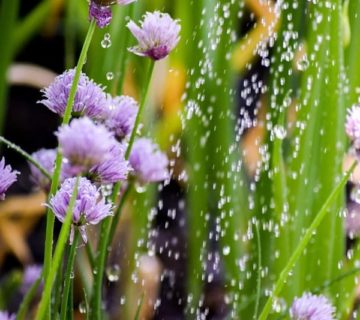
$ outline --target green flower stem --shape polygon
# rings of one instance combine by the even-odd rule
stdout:
[[[115,234],[116,228],[120,219],[122,211],[122,209],[124,205],[126,200],[132,189],[133,185],[134,184],[130,183],[121,198],[119,205],[116,210],[113,217],[112,218],[109,235],[108,244],[109,246],[112,242],[113,238]]]
[[[94,32],[96,24],[93,19],[90,24],[76,68],[74,77],[72,85],[70,91],[62,123],[63,125],[69,123],[78,83],[83,66],[86,60],[87,54]],[[47,211],[46,234],[45,244],[44,263],[44,276],[46,280],[49,276],[49,272],[52,260],[53,235],[55,216],[49,208]],[[54,195],[58,187],[60,181],[60,177],[62,160],[62,155],[59,149],[58,150],[55,163],[55,167],[51,185],[50,190],[50,195]],[[50,300],[48,307],[51,315],[50,307]]]
[[[139,104],[139,108],[134,125],[134,127],[131,133],[128,146],[126,151],[125,158],[128,159],[136,136],[137,134],[137,130],[140,123],[141,116],[143,112],[145,105],[150,84],[155,62],[154,60],[150,59],[150,64],[147,71],[145,79],[145,84],[142,92],[140,106]]]
[[[89,26],[89,28],[86,36],[84,42],[75,71],[75,73],[71,89],[70,90],[69,96],[64,114],[63,120],[62,124],[68,124],[70,120],[74,101],[77,89],[77,86],[79,81],[83,66],[85,64],[88,50],[95,30],[96,25],[95,20],[92,20]]]
[[[0,4],[0,70],[0,134],[3,132],[6,114],[7,106],[7,96],[8,90],[7,75],[7,71],[10,64],[14,56],[13,53],[15,26],[17,20],[20,3],[20,0],[13,0],[11,1],[1,1]]]
[[[105,218],[101,224],[99,244],[99,247],[96,261],[95,262],[94,275],[95,273],[94,281],[91,307],[92,314],[91,319],[95,319],[100,320],[102,319],[101,311],[102,299],[102,293],[103,275],[105,267],[107,252],[107,248],[108,230],[111,222],[110,217]]]
[[[123,29],[123,44],[120,49],[119,56],[119,64],[118,68],[119,72],[119,78],[118,82],[113,84],[116,85],[116,89],[112,91],[121,94],[123,90],[123,86],[125,79],[126,68],[129,55],[129,53],[127,49],[129,45],[130,35],[129,30],[127,30]],[[130,18],[132,19],[135,13],[135,7],[134,5],[130,5],[126,7],[127,13],[129,13]]]
[[[18,312],[16,318],[16,320],[24,320],[27,314],[28,314],[28,310],[31,303],[32,302],[35,295],[36,294],[42,279],[42,277],[40,277],[40,278],[36,280],[26,294],[21,304]]]
[[[95,260],[92,246],[91,245],[88,240],[85,246],[86,253],[91,267],[93,270],[95,266]]]
[[[256,232],[257,248],[257,253],[258,257],[257,266],[258,270],[257,271],[257,277],[256,294],[255,309],[253,319],[257,320],[259,307],[261,295],[261,270],[262,266],[261,251],[261,240],[259,228],[259,224],[260,223],[256,222],[255,227]]]
[[[101,301],[102,291],[103,275],[106,261],[107,253],[108,246],[110,242],[110,235],[111,229],[115,229],[117,225],[111,226],[112,219],[109,217],[102,222],[101,227],[99,243],[99,251],[96,262],[95,270],[97,271],[95,276],[92,300],[93,319],[101,319]],[[149,88],[152,74],[154,67],[154,61],[150,59],[150,64],[148,68],[142,93],[141,100],[138,111],[133,130],[132,131],[127,149],[125,154],[125,158],[128,159],[136,136],[137,129],[139,125],[142,113],[144,109]],[[112,198],[113,203],[115,203],[117,195],[120,190],[120,183],[117,183],[114,187]],[[120,218],[120,213],[118,215]]]
[[[325,217],[328,212],[329,208],[337,198],[340,193],[343,189],[349,178],[356,166],[357,162],[354,162],[350,168],[347,172],[343,177],[339,183],[331,193],[315,217],[313,221],[307,230],[282,271],[276,283],[273,291],[269,297],[260,315],[259,320],[266,320],[271,310],[274,299],[278,296],[286,282],[288,278],[290,273],[296,262],[301,255],[311,239],[317,228]]]
[[[52,178],[51,174],[43,167],[42,167],[40,163],[39,163],[29,154],[21,148],[15,144],[11,142],[2,136],[0,136],[0,142],[4,143],[5,144],[10,148],[17,152],[21,155],[27,160],[31,163],[45,176],[49,179],[51,180]]]
[[[48,275],[45,278],[44,285],[44,289],[37,313],[35,319],[36,320],[48,319],[47,314],[50,302],[51,294],[52,289],[57,272],[59,269],[62,259],[64,250],[66,243],[69,238],[70,229],[72,224],[73,210],[77,196],[78,192],[79,176],[76,181],[66,214],[59,236],[55,250],[53,260],[50,267]]]
[[[66,320],[67,318],[67,308],[69,300],[69,298],[70,286],[73,281],[73,276],[72,278],[71,273],[73,273],[73,267],[76,253],[77,245],[79,240],[80,232],[77,230],[75,230],[75,234],[73,242],[71,245],[66,268],[64,279],[65,279],[64,288],[62,297],[61,314],[61,320]]]

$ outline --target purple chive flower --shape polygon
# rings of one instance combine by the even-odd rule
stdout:
[[[23,278],[20,290],[22,294],[26,294],[26,293],[36,281],[40,278],[42,270],[42,266],[38,265],[31,265],[27,267],[26,267],[24,271]]]
[[[149,182],[155,182],[164,180],[169,178],[169,173],[167,168],[168,164],[168,160],[166,155],[160,151],[159,151],[157,146],[149,139],[145,138],[140,138],[134,142],[129,158],[130,164],[134,170],[136,175],[142,183]]]
[[[126,179],[128,174],[131,169],[129,165],[128,161],[125,160],[125,148],[122,144],[118,143],[114,143],[109,152],[110,154],[109,158],[103,162],[98,165],[94,166],[90,171],[91,174],[95,175],[95,180],[99,180],[102,183],[106,184],[110,183],[114,183]]]
[[[12,171],[12,169],[10,165],[5,165],[5,161],[3,157],[0,163],[0,200],[4,200],[5,198],[5,193],[10,186],[17,180],[17,179],[16,175],[20,173],[16,171]]]
[[[56,155],[56,149],[40,149],[31,155],[39,164],[51,174],[53,173],[55,163]],[[31,174],[31,179],[33,183],[43,189],[48,190],[50,182],[48,178],[40,172],[40,170],[36,167],[33,164],[29,163]]]
[[[114,132],[117,137],[121,139],[130,134],[134,126],[134,124],[138,110],[138,105],[136,101],[132,98],[127,96],[120,96],[115,98],[109,97],[108,98],[109,103],[108,107],[108,111],[106,117],[105,124],[110,130]]]
[[[84,73],[81,73],[72,111],[76,115],[85,115],[94,118],[101,118],[106,107],[106,96],[101,87],[88,78]],[[64,115],[70,91],[74,77],[75,70],[71,69],[56,77],[53,83],[48,87],[42,90],[45,99],[39,101],[52,111],[62,116]]]
[[[0,311],[0,320],[14,320],[16,319],[16,315],[8,313],[7,311]]]
[[[110,24],[110,23],[112,19],[112,13],[110,5],[114,4],[125,5],[129,4],[137,0],[92,0],[90,1],[89,12],[89,19],[95,19],[96,23],[99,28],[103,28]]]
[[[348,136],[353,143],[355,148],[358,149],[360,148],[360,106],[353,106],[352,108],[348,110],[348,114],[347,115],[345,128]]]
[[[90,224],[94,225],[98,223],[103,219],[111,214],[111,205],[105,203],[105,199],[101,196],[99,191],[96,186],[91,183],[88,179],[81,177],[78,184],[78,192],[73,212],[73,225],[70,237],[70,242],[73,242],[74,229],[73,231],[74,226],[78,227],[84,242],[87,242],[86,229],[86,225]],[[50,199],[50,207],[53,211],[56,217],[62,222],[64,221],[69,204],[76,182],[77,178],[67,178],[62,184],[58,192]]]
[[[305,293],[299,298],[295,298],[290,310],[290,315],[292,320],[330,320],[334,319],[333,315],[335,311],[334,307],[331,304],[327,298],[321,295],[320,296],[314,295],[310,293]]]
[[[127,26],[131,32],[138,41],[138,45],[129,49],[132,52],[141,56],[147,56],[155,60],[159,60],[165,58],[175,47],[180,39],[179,34],[181,28],[177,20],[173,20],[168,14],[156,11],[153,13],[146,12],[140,27],[131,20],[127,25]]]
[[[75,119],[68,125],[63,126],[58,130],[57,134],[60,146],[64,156],[69,162],[73,170],[72,174],[78,174],[82,172],[85,172],[95,165],[99,164],[106,160],[109,155],[109,150],[113,145],[115,140],[111,132],[109,132],[105,126],[101,124],[96,124],[88,118],[84,117],[85,118]]]

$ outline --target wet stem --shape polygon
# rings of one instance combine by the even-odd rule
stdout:
[[[286,265],[283,269],[278,279],[275,284],[274,289],[267,301],[259,317],[259,320],[266,320],[271,310],[274,299],[278,296],[286,282],[292,269],[304,250],[311,239],[314,233],[328,212],[329,208],[336,199],[339,194],[343,189],[346,183],[356,166],[357,162],[355,161],[339,183],[331,193],[315,217],[313,221],[309,227],[300,241],[298,245],[289,259]]]
[[[75,71],[73,82],[70,91],[69,96],[62,123],[63,126],[69,123],[71,116],[72,109],[79,80],[81,74],[82,68],[86,60],[87,53],[93,36],[96,25],[94,19],[90,24],[80,55]],[[45,243],[44,266],[43,271],[44,279],[48,279],[49,275],[51,271],[52,258],[53,238],[53,234],[55,217],[51,209],[47,209],[46,236]],[[53,195],[56,191],[60,182],[60,178],[62,159],[63,158],[59,148],[56,157],[54,173],[52,177],[52,181],[49,196]],[[47,308],[48,310],[48,316],[50,317],[51,312],[50,303],[49,299]]]
[[[77,196],[78,192],[79,177],[77,177],[66,214],[59,236],[52,261],[51,267],[47,276],[44,282],[44,289],[37,313],[35,318],[36,320],[47,319],[51,319],[51,317],[47,316],[48,308],[50,301],[52,289],[57,272],[61,264],[62,259],[65,246],[68,240],[73,216],[73,210]]]
[[[73,268],[75,257],[78,242],[80,234],[78,230],[73,231],[75,234],[73,242],[71,245],[65,273],[65,277],[64,278],[65,280],[63,293],[62,297],[61,314],[61,320],[66,320],[67,312],[67,307],[69,300],[69,298],[70,286],[73,281]]]
[[[92,319],[101,319],[102,289],[103,277],[106,261],[108,249],[114,235],[116,226],[119,220],[121,213],[121,209],[129,192],[125,192],[119,205],[114,217],[113,218],[109,217],[104,220],[101,225],[99,244],[99,250],[95,264],[95,268],[96,272],[94,280],[92,303],[91,303],[93,312]],[[128,159],[136,136],[142,114],[145,106],[155,62],[150,60],[145,79],[144,86],[142,91],[141,100],[133,129],[130,137],[128,146],[125,154],[125,158]],[[111,197],[112,203],[116,203],[117,196],[120,190],[120,181],[114,187],[113,192]]]

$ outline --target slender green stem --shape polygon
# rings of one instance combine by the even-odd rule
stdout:
[[[75,71],[73,82],[70,91],[69,96],[62,123],[63,125],[69,123],[76,92],[82,68],[86,60],[87,54],[94,32],[96,24],[94,19],[90,24],[80,55]],[[46,234],[45,244],[44,263],[44,276],[46,280],[49,276],[49,272],[52,260],[53,237],[54,223],[55,217],[50,208],[47,211]],[[55,163],[55,167],[51,185],[50,190],[50,195],[53,195],[56,191],[58,187],[60,179],[61,168],[62,160],[62,155],[59,148],[58,150]],[[50,302],[48,308],[49,312],[49,316],[51,313],[50,306]]]
[[[11,1],[1,1],[0,4],[0,70],[0,134],[3,132],[6,114],[7,106],[7,95],[8,91],[7,76],[7,70],[14,56],[13,52],[14,38],[14,34],[15,26],[18,15],[20,0],[13,0]]]
[[[91,245],[88,240],[85,246],[86,253],[91,267],[93,270],[95,266],[95,260],[92,246]]]
[[[73,267],[76,253],[77,246],[79,239],[79,234],[80,234],[78,230],[75,230],[75,234],[73,242],[71,246],[69,254],[65,273],[64,278],[65,279],[62,299],[61,310],[61,320],[66,320],[67,316],[67,308],[69,300],[69,298],[70,286],[73,281],[73,277],[72,275],[73,271]]]
[[[95,275],[94,281],[92,301],[91,306],[92,304],[92,315],[91,319],[98,319],[98,320],[102,319],[101,315],[102,293],[103,275],[105,267],[107,252],[107,245],[108,231],[111,221],[109,216],[108,218],[104,219],[101,224],[99,244],[98,254],[94,271]]]
[[[117,85],[117,89],[113,90],[113,91],[119,93],[117,94],[121,94],[123,90],[123,86],[125,79],[126,69],[129,53],[127,49],[129,44],[130,37],[130,33],[126,29],[124,33],[123,31],[123,44],[120,50],[119,57],[119,79]],[[126,9],[129,13],[130,18],[133,18],[135,11],[135,5],[131,5],[126,7],[128,8]]]
[[[54,256],[49,272],[45,279],[44,285],[44,289],[37,313],[35,319],[40,320],[47,318],[46,314],[48,311],[51,296],[51,292],[57,272],[60,266],[63,253],[66,243],[69,237],[70,230],[72,222],[73,210],[77,196],[78,192],[78,188],[79,178],[77,178],[71,198],[69,204],[66,214],[59,236],[57,244],[55,249]]]
[[[66,107],[63,118],[63,120],[62,124],[68,124],[70,120],[74,101],[77,89],[77,87],[80,77],[83,66],[85,64],[88,50],[95,30],[96,25],[95,20],[92,20],[89,26],[89,28],[86,36],[84,42],[78,61],[75,71],[73,82],[70,91]]]
[[[354,162],[350,168],[338,184],[331,193],[315,217],[313,221],[305,233],[298,245],[289,259],[288,262],[280,274],[279,278],[275,284],[274,289],[272,293],[269,297],[260,315],[259,320],[266,320],[271,310],[272,305],[274,298],[278,296],[284,285],[285,284],[291,270],[294,266],[296,262],[301,255],[318,227],[328,212],[328,208],[330,207],[337,197],[342,190],[351,174],[356,166],[357,162]]]
[[[16,320],[24,320],[28,312],[29,307],[35,295],[36,294],[42,279],[42,277],[40,277],[40,278],[36,280],[26,294],[21,304],[18,312],[16,318]]]
[[[145,84],[142,92],[140,106],[139,104],[139,108],[134,125],[134,127],[131,133],[128,146],[126,152],[125,157],[127,160],[129,156],[136,136],[137,134],[137,130],[140,123],[141,116],[143,112],[145,105],[149,88],[150,86],[151,78],[153,71],[155,63],[151,58],[150,63],[150,64],[147,71],[145,79]]]
[[[62,293],[63,285],[64,264],[63,264],[59,267],[63,269],[61,271],[57,273],[53,289],[53,298],[52,296],[53,301],[52,306],[52,315],[51,313],[52,318],[54,318],[58,317],[59,305],[60,307]],[[70,250],[66,250],[64,255],[68,257],[68,251]]]
[[[121,198],[119,205],[116,210],[113,217],[112,216],[109,237],[108,241],[108,245],[110,245],[112,241],[115,234],[116,228],[120,219],[122,211],[122,209],[124,205],[126,200],[132,189],[133,185],[134,184],[130,183]]]
[[[14,150],[24,157],[27,160],[31,163],[45,176],[49,179],[51,180],[52,178],[51,174],[39,163],[29,154],[20,147],[13,143],[8,140],[2,136],[0,136],[0,142],[4,143],[5,144],[10,148]]]
[[[257,320],[258,315],[258,311],[260,302],[261,294],[261,270],[262,266],[261,255],[261,241],[259,228],[259,224],[257,221],[255,225],[257,243],[258,253],[258,263],[257,282],[257,286],[256,295],[255,308],[253,320]]]
[[[135,320],[139,320],[140,318],[140,314],[141,308],[143,304],[144,298],[144,293],[142,293],[140,301],[137,307],[136,313],[134,319]]]

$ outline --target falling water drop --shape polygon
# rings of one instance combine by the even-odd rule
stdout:
[[[107,279],[111,282],[115,282],[119,280],[120,274],[120,269],[119,265],[115,264],[107,267],[106,270]]]
[[[83,300],[81,303],[80,301],[79,308],[78,306],[80,314],[85,314],[87,313],[87,309],[86,304]]]
[[[360,187],[356,186],[357,187],[352,188],[350,196],[351,200],[353,200],[355,202],[360,204]]]
[[[309,62],[306,54],[304,55],[297,61],[296,66],[299,71],[305,71],[309,66]]]
[[[286,130],[283,126],[277,125],[275,126],[273,131],[276,138],[280,139],[284,139],[286,136]]]
[[[143,193],[147,190],[146,185],[136,182],[135,185],[135,189],[137,193]]]
[[[101,46],[104,48],[108,48],[110,47],[112,43],[111,40],[109,32],[108,34],[107,32],[104,36],[103,40],[101,42]]]
[[[112,72],[107,72],[106,75],[106,79],[109,81],[113,80],[114,76],[114,73]]]
[[[225,246],[225,248],[224,246],[222,251],[225,256],[230,254],[230,247],[229,246]]]

